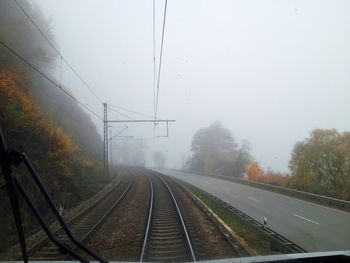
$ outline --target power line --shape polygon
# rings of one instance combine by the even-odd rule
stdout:
[[[131,120],[132,120],[134,119],[129,116],[123,113],[122,113],[119,111],[108,106],[107,106],[109,109],[127,118]]]
[[[60,59],[60,87],[62,87],[62,56]]]
[[[110,128],[114,129],[117,133],[122,132],[116,128],[117,127],[111,126],[107,126]],[[128,126],[124,126],[123,129],[126,128],[128,128]]]
[[[60,69],[60,83],[59,85],[56,83],[46,75],[36,68],[30,63],[17,53],[2,42],[3,45],[20,58],[27,64],[51,82],[56,86],[60,88],[69,96],[76,101],[86,109],[92,113],[100,119],[103,119],[91,110],[84,104],[70,94],[62,88],[62,62],[63,60],[66,64],[78,78],[90,91],[100,102],[104,102],[102,100],[95,92],[91,87],[80,75],[49,39],[23,7],[19,4],[17,0],[13,0],[18,7],[33,25],[38,31],[46,41],[57,53],[60,57],[61,62]],[[120,106],[113,106],[122,110],[152,118],[156,119],[157,115],[159,95],[160,75],[161,71],[164,37],[165,26],[167,6],[167,0],[165,2],[163,21],[163,25],[161,43],[160,57],[158,73],[158,82],[157,79],[156,65],[155,54],[155,22],[156,18],[155,14],[156,9],[155,0],[153,0],[153,47],[154,81],[154,89],[155,112],[155,116],[152,116],[138,112],[119,107]],[[133,119],[127,115],[120,112],[114,109],[114,111],[121,115],[130,119]],[[155,96],[155,92],[156,94],[156,99]],[[157,89],[156,93],[155,89]]]
[[[154,118],[154,116],[153,116],[139,112],[128,109],[115,105],[108,104],[109,107],[112,108],[116,108],[127,112],[136,114],[144,116],[150,118]]]
[[[162,31],[161,44],[160,55],[159,62],[158,79],[157,86],[156,103],[155,114],[155,118],[157,118],[158,105],[159,97],[159,88],[161,72],[162,61],[163,51],[164,38],[165,26],[166,19],[167,7],[167,0],[165,0],[164,12],[163,19],[163,26]]]
[[[48,38],[45,34],[35,22],[31,17],[17,1],[18,0],[14,0],[15,3],[20,9],[23,13],[34,26],[40,33],[42,36],[47,42],[57,53],[60,57],[67,65],[78,78],[90,91],[100,102],[104,102],[101,99],[94,91],[90,86],[78,73],[68,61],[64,58],[60,52]]]
[[[119,118],[113,111],[112,113],[115,117],[117,120]]]
[[[58,88],[68,96],[74,100],[83,107],[91,113],[101,120],[103,120],[103,118],[102,118],[92,110],[68,92],[65,90],[58,84],[44,73],[37,68],[22,56],[14,50],[1,40],[0,39],[0,44],[2,45],[12,53],[18,58],[24,62],[27,65],[42,76],[46,79],[56,87]]]
[[[153,0],[153,106],[154,116],[156,116],[156,81],[157,77],[156,72],[156,60],[155,56],[156,42],[155,32],[156,16],[156,9],[155,0]]]
[[[64,57],[62,57],[64,61],[72,71],[81,81],[92,93],[102,104],[103,101],[102,100],[94,91],[87,83],[77,72],[71,65]]]
[[[166,0],[165,5],[163,22],[163,26],[161,43],[160,58],[158,76],[158,82],[157,79],[156,65],[155,52],[155,39],[156,41],[155,32],[155,24],[156,18],[155,14],[156,9],[155,0],[153,0],[153,51],[154,85],[154,96],[155,110],[154,108],[155,115],[153,116],[130,110],[116,106],[113,106],[122,110],[137,114],[139,114],[147,117],[151,117],[156,119],[157,115],[158,104],[159,90],[160,79],[161,65],[163,50],[164,36],[166,16],[167,4],[167,0]],[[46,41],[57,53],[60,57],[60,88],[62,87],[62,62],[63,60],[66,64],[78,78],[90,91],[102,104],[102,100],[96,93],[92,88],[81,76],[77,71],[70,63],[61,53],[49,39],[34,20],[23,7],[19,4],[17,0],[13,0],[18,7],[33,25],[38,31]],[[125,114],[118,112],[118,113],[130,119],[132,119]]]
[[[15,3],[20,9],[24,14],[31,22],[35,27],[41,34],[43,37],[54,50],[59,54],[60,54],[60,53],[57,48],[53,45],[43,32],[34,21],[29,15],[17,1],[18,0],[14,0]]]
[[[122,133],[127,129],[128,129],[128,126],[126,126],[126,127],[119,131],[113,136],[111,136],[108,140],[110,141],[114,138],[118,136],[118,135]]]

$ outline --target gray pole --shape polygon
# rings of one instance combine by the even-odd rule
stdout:
[[[110,153],[109,158],[109,160],[113,166],[113,161],[112,156],[113,152],[112,154],[113,150],[112,143],[113,143],[112,140],[109,139],[110,144],[109,147],[109,155]],[[110,130],[109,136],[110,134],[109,138],[112,138],[112,131]]]
[[[108,176],[108,128],[107,109],[107,103],[103,103],[104,111],[104,119],[103,136],[104,144],[103,155],[104,153],[103,160],[103,168],[104,176],[107,180]]]

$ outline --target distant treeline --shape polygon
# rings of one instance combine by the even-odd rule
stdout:
[[[294,148],[289,163],[291,174],[283,174],[275,172],[270,169],[266,171],[256,162],[247,165],[246,168],[247,175],[250,180],[281,186],[342,199],[350,201],[350,132],[345,132],[341,133],[334,129],[329,130],[325,129],[316,129],[311,132],[309,137],[302,141],[297,143]]]
[[[105,184],[101,177],[102,142],[95,126],[87,113],[82,110],[77,103],[20,60],[0,44],[0,127],[3,132],[9,146],[26,152],[36,168],[61,211],[67,211],[75,205],[93,194]],[[45,41],[16,5],[14,1],[0,1],[0,40],[15,50],[47,75],[53,75],[57,60],[57,54]],[[3,213],[0,219],[0,251],[16,240],[12,218],[6,196],[6,192],[2,189],[0,193],[0,209],[10,213]],[[21,4],[49,38],[51,42],[55,43],[49,21],[44,18],[39,9],[28,1],[22,0]],[[17,174],[42,212],[47,216],[47,207],[43,205],[43,200],[38,197],[37,189],[29,182],[28,177],[20,167]],[[23,215],[26,230],[33,231],[35,222],[26,211]]]
[[[249,147],[249,143],[246,142],[239,146],[229,130],[223,127],[220,122],[216,122],[208,127],[198,130],[193,137],[191,149],[193,155],[188,159],[186,164],[183,168],[197,172],[211,174],[238,177],[242,177],[247,176],[249,180],[280,186],[286,187],[346,200],[350,200],[350,132],[345,132],[341,133],[334,129],[316,129],[311,132],[309,137],[302,141],[297,142],[293,150],[289,164],[290,173],[282,173],[273,171],[271,168],[265,170],[254,159],[250,153]]]

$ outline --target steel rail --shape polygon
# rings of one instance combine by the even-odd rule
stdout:
[[[151,180],[147,174],[147,176],[148,180],[150,184],[150,191],[151,189],[150,198],[150,206],[149,208],[148,219],[145,233],[144,240],[142,250],[140,258],[140,262],[142,262],[143,261],[146,249],[147,242],[150,230],[151,219],[153,210],[154,202],[154,191],[153,184]]]
[[[193,258],[193,262],[196,262],[196,259],[191,242],[182,214],[178,205],[175,197],[171,189],[165,180],[164,180],[158,175],[156,175],[162,182],[166,187],[169,192],[176,207],[177,212],[179,216],[183,230],[185,234],[188,245],[190,249],[192,260]]]
[[[112,186],[104,192],[97,199],[92,201],[91,204],[90,204],[76,215],[69,219],[67,222],[68,226],[73,224],[99,204],[103,200],[113,193],[113,191],[117,189],[121,184],[122,179],[121,179],[118,181]],[[34,255],[34,254],[46,245],[49,240],[50,239],[46,237],[46,238],[34,245],[32,248],[28,249],[28,256]],[[62,231],[62,228],[60,228],[52,232],[56,235],[61,231]]]
[[[134,177],[133,176],[130,182],[127,187],[118,199],[113,205],[99,220],[88,233],[84,235],[85,236],[80,239],[83,241],[104,221],[119,203],[125,196],[126,194],[129,190],[134,181]]]
[[[112,206],[98,221],[81,239],[81,242],[83,242],[99,227],[106,219],[114,209],[126,195],[134,181],[134,176],[132,176],[132,178],[126,188],[120,196],[114,203]],[[69,258],[70,256],[71,255],[67,255],[64,259],[65,260]],[[76,248],[72,250],[75,251],[76,249]]]

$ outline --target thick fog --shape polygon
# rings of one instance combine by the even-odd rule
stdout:
[[[295,1],[169,0],[168,4],[159,95],[159,117],[165,119],[176,119],[175,123],[169,125],[169,138],[155,138],[166,134],[165,125],[159,124],[154,131],[153,124],[126,124],[130,127],[122,134],[147,139],[148,165],[152,165],[152,155],[157,149],[166,154],[168,167],[180,167],[183,158],[189,156],[192,137],[198,129],[208,126],[215,121],[221,121],[239,142],[245,139],[251,143],[252,155],[263,165],[285,173],[294,144],[308,136],[313,128],[335,128],[341,131],[350,130],[350,1]],[[34,0],[45,16],[51,19],[52,30],[61,53],[74,66],[102,100],[108,103],[154,116],[153,56],[152,33],[152,1],[130,0]],[[65,67],[62,73],[62,82],[78,98],[102,116],[103,112],[102,105],[86,87]],[[158,63],[164,1],[156,0],[156,50]],[[109,119],[125,119],[126,117],[116,112],[109,111]],[[134,119],[143,119],[147,117],[120,111]],[[102,122],[92,117],[98,128],[102,132]],[[55,78],[59,78],[59,63],[58,59]]]

